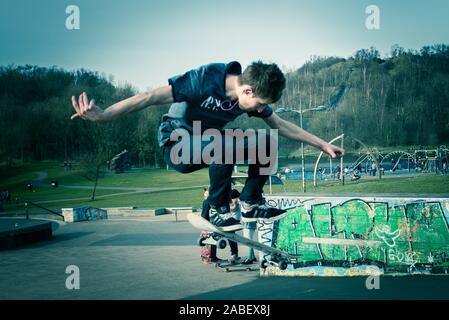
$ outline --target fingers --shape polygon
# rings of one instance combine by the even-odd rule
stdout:
[[[87,95],[84,91],[82,95],[83,96],[83,100],[86,112],[87,112],[88,107],[89,103]]]
[[[81,113],[80,112],[80,109],[76,100],[74,96],[72,96],[72,105],[74,108],[77,114]]]
[[[81,93],[78,99],[78,103],[80,108],[80,113],[83,115],[85,112],[84,104],[82,95]]]
[[[334,145],[330,145],[324,149],[331,159],[334,159],[343,157],[345,153],[345,150],[342,148],[338,147]]]
[[[90,110],[92,110],[93,107],[95,102],[94,99],[92,99],[89,104],[87,109]]]
[[[94,105],[94,100],[90,101],[90,104],[87,95],[84,91],[78,98],[78,102],[75,97],[76,96],[72,96],[72,104],[74,108],[76,113],[75,114],[71,116],[71,120],[78,118],[83,118],[83,117],[87,112],[87,111],[92,109]]]
[[[84,115],[86,114],[88,109],[89,109],[89,104],[87,95],[84,91],[79,97],[78,99],[79,111],[80,115]]]
[[[344,156],[345,152],[346,151],[342,148],[337,147],[336,149],[336,153],[341,157]]]

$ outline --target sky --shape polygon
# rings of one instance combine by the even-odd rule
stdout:
[[[418,49],[425,45],[449,42],[449,0],[368,0],[315,0],[311,1],[285,0],[128,0],[0,0],[0,65],[17,64],[30,64],[42,66],[57,66],[69,70],[84,68],[113,76],[117,85],[130,84],[141,91],[167,84],[167,79],[172,76],[211,62],[240,61],[244,67],[253,61],[275,62],[285,70],[298,68],[313,55],[349,57],[358,49],[374,46],[385,56],[389,54],[392,45],[397,44],[406,48]],[[80,9],[80,30],[70,30],[66,28],[67,13],[65,8],[74,4]],[[370,4],[379,7],[380,30],[369,30],[364,23],[369,15],[365,11]]]

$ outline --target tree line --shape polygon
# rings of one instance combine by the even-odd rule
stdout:
[[[74,112],[70,99],[72,95],[78,97],[84,90],[89,96],[94,98],[99,106],[105,107],[138,93],[131,85],[115,86],[111,77],[84,69],[71,72],[56,67],[46,68],[27,65],[25,66],[9,66],[0,68],[0,125],[3,129],[0,135],[0,157],[1,161],[22,160],[82,160],[89,161],[94,158],[99,158],[103,161],[109,160],[116,154],[125,149],[129,150],[134,164],[140,166],[157,165],[161,163],[157,143],[157,129],[161,116],[168,111],[168,106],[147,109],[139,113],[132,114],[110,123],[96,123],[80,120],[73,121],[69,118]]]
[[[335,57],[314,57],[297,70],[287,74],[287,88],[279,105],[296,110],[312,109],[318,106],[327,107],[325,112],[303,112],[304,127],[316,134],[330,139],[344,133],[349,136],[357,138],[366,144],[380,146],[408,146],[412,145],[435,146],[449,142],[449,46],[442,44],[424,47],[419,50],[406,50],[398,45],[392,46],[390,56],[382,58],[378,50],[373,48],[359,50],[352,56],[346,59]]]
[[[287,85],[282,98],[273,108],[282,107],[299,111],[322,106],[326,107],[325,111],[303,113],[304,128],[328,140],[342,133],[359,139],[366,144],[380,146],[430,145],[435,146],[449,142],[449,45],[441,44],[423,47],[419,50],[408,50],[394,45],[388,57],[382,57],[377,49],[373,48],[359,50],[349,58],[315,56],[298,69],[286,73]],[[162,115],[167,112],[169,106],[160,106],[129,115],[114,122],[98,124],[79,120],[71,122],[70,117],[73,112],[70,101],[72,95],[78,96],[83,90],[102,107],[106,107],[120,100],[136,94],[137,90],[130,85],[116,86],[112,77],[88,70],[67,71],[57,67],[47,68],[29,65],[21,66],[9,65],[0,68],[0,160],[72,160],[101,155],[102,161],[110,159],[122,150],[127,149],[132,163],[139,166],[157,166],[163,164],[157,144],[157,129]],[[265,127],[261,122],[242,115],[230,127]],[[281,153],[287,154],[297,148],[297,144],[280,139]],[[285,113],[280,116],[299,124],[298,113]]]

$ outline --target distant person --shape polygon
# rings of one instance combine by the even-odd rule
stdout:
[[[258,241],[256,234],[257,222],[244,222],[243,236],[248,239],[254,241]],[[242,264],[248,264],[246,265],[252,264],[257,262],[256,256],[255,255],[255,251],[252,247],[248,247],[248,255],[242,262]]]
[[[1,193],[0,191],[0,212],[3,212],[4,210],[4,203],[6,202],[6,198],[7,198],[6,192],[2,191]]]
[[[11,192],[8,190],[4,191],[6,192],[6,202],[9,203],[11,202]]]
[[[351,181],[356,181],[360,179],[361,177],[358,170],[354,170],[352,173],[351,177]]]
[[[371,165],[371,170],[372,176],[376,176],[377,168],[376,163],[373,162]]]

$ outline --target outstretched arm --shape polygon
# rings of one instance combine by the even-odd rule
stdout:
[[[94,99],[89,100],[86,93],[84,92],[80,95],[78,101],[72,95],[72,104],[76,114],[71,115],[71,120],[79,118],[96,122],[105,122],[112,121],[127,114],[141,110],[152,105],[159,105],[173,103],[172,86],[167,85],[145,93],[139,94],[116,103],[103,110],[99,107],[95,105]]]
[[[281,118],[274,113],[272,115],[264,120],[271,128],[279,130],[279,134],[287,138],[308,144],[317,148],[329,155],[332,159],[338,158],[344,155],[345,150],[329,143],[310,133],[302,129],[296,125],[288,121]]]

